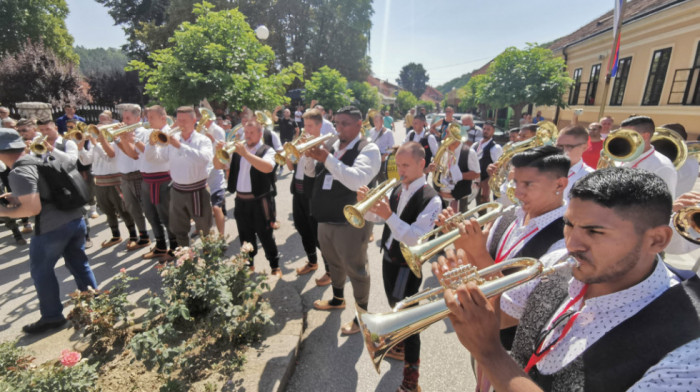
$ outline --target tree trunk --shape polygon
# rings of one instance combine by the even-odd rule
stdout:
[[[519,126],[519,122],[522,114],[522,110],[527,104],[527,102],[522,102],[520,103],[511,105],[514,111],[514,115],[515,123],[513,126]]]

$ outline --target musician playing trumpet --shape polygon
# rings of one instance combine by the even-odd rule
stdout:
[[[579,180],[570,191],[571,200],[565,215],[564,233],[567,250],[579,263],[570,273],[555,274],[545,279],[535,279],[488,301],[473,282],[445,292],[445,301],[451,312],[450,318],[460,341],[477,361],[496,391],[626,391],[697,390],[700,386],[700,363],[696,359],[700,351],[699,306],[700,281],[694,276],[686,281],[666,265],[658,255],[669,243],[672,229],[667,225],[671,214],[671,195],[662,179],[647,172],[625,168],[608,168],[591,173]],[[518,330],[510,355],[499,343],[497,330],[519,321]],[[461,251],[433,265],[433,272],[439,277],[448,266],[467,256]],[[544,264],[551,264],[563,250],[543,257]],[[483,384],[477,386],[477,390],[486,391]]]
[[[402,145],[396,153],[396,166],[401,179],[401,185],[393,190],[389,196],[382,197],[364,217],[369,220],[377,222],[386,221],[380,245],[383,254],[382,265],[384,288],[389,303],[392,308],[399,301],[418,292],[422,280],[411,272],[400,250],[399,242],[409,245],[415,245],[419,238],[431,230],[437,217],[441,210],[442,203],[436,191],[426,183],[423,171],[425,164],[425,151],[418,142],[409,142]],[[392,348],[385,356],[404,361],[403,380],[398,391],[418,391],[420,339],[418,334],[413,334],[402,343]],[[357,195],[358,202],[363,201],[369,189],[364,186],[359,188]]]

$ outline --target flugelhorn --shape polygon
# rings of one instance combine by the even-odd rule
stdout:
[[[420,238],[418,244],[411,246],[400,243],[400,249],[405,260],[410,269],[418,278],[422,277],[421,267],[423,263],[456,241],[460,236],[459,228],[455,228],[431,240],[429,238],[441,232],[444,228],[440,227],[427,233]],[[498,218],[502,213],[503,207],[500,203],[494,202],[490,202],[479,205],[470,210],[453,216],[446,221],[445,225],[453,225],[470,218],[483,210],[490,209],[492,210],[477,218],[477,222],[482,226]]]
[[[605,140],[596,169],[600,169],[614,166],[614,162],[625,162],[632,161],[640,157],[644,150],[645,143],[641,135],[633,129],[624,129],[620,128],[611,132]]]
[[[356,306],[356,315],[366,347],[377,372],[380,373],[380,365],[383,358],[389,350],[408,337],[424,330],[434,323],[443,319],[449,315],[450,311],[442,297],[429,303],[404,309],[399,311],[380,314],[369,313]],[[447,289],[455,289],[464,284],[471,281],[475,282],[487,298],[495,296],[538,277],[549,275],[575,266],[575,262],[568,253],[550,267],[544,267],[541,261],[533,258],[516,258],[504,261],[478,271],[473,266],[461,266],[445,273],[441,282],[442,287],[417,294],[412,302],[441,294]],[[517,271],[501,277],[487,279],[497,274],[510,269],[516,269]]]
[[[44,135],[44,136],[38,138],[30,144],[29,149],[31,152],[37,155],[42,155],[47,152],[47,148],[45,144],[46,141],[48,136]]]
[[[401,183],[399,179],[393,178],[385,181],[378,185],[367,193],[364,200],[353,205],[346,205],[343,210],[344,215],[350,224],[357,228],[363,228],[365,224],[364,214],[368,211],[388,192]]]
[[[149,128],[149,124],[147,123],[138,122],[131,125],[124,126],[116,129],[115,130],[107,129],[102,130],[102,133],[107,142],[111,142],[121,135],[126,133],[131,132],[140,127]]]
[[[323,143],[333,138],[334,134],[328,133],[327,134],[319,136],[304,142],[300,144],[295,145],[288,142],[283,146],[284,151],[286,159],[288,159],[294,164],[298,163],[300,158],[306,151],[318,146]]]
[[[70,140],[77,142],[79,142],[83,140],[85,136],[85,132],[87,131],[89,126],[83,122],[77,122],[74,128],[69,131],[65,133],[64,138]]]
[[[229,164],[235,149],[235,144],[241,142],[245,141],[244,134],[240,134],[239,136],[238,132],[243,125],[239,124],[234,128],[232,129],[230,133],[227,137],[227,141],[221,149],[216,151],[215,155],[220,162],[224,164]]]
[[[549,121],[540,121],[537,125],[536,135],[526,140],[514,143],[508,149],[504,149],[503,153],[495,163],[497,170],[495,174],[489,179],[489,186],[495,198],[499,198],[501,195],[500,187],[506,181],[509,171],[508,167],[513,156],[518,153],[528,150],[535,147],[546,145],[551,145],[555,144],[558,133],[558,129],[556,125]]]
[[[453,156],[454,152],[450,148],[453,144],[461,141],[461,126],[456,122],[451,122],[447,130],[447,136],[442,141],[439,148],[434,156],[433,161],[435,164],[435,170],[433,173],[433,183],[437,189],[447,186],[441,182],[442,178],[450,174],[448,162],[451,155]]]
[[[87,126],[86,132],[93,137],[93,138],[98,139],[100,135],[104,132],[113,129],[111,128],[115,128],[121,124],[119,123],[112,123],[114,124],[97,125],[91,124]]]
[[[274,158],[277,165],[282,166],[286,164],[288,154],[286,150],[283,145],[283,151],[276,153]],[[295,146],[303,141],[307,136],[302,128],[302,130],[300,133],[295,139],[290,142],[284,144],[290,143]]]

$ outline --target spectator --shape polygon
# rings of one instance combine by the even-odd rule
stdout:
[[[542,116],[541,111],[537,111],[536,114],[536,115],[532,120],[533,123],[538,123],[545,120],[546,119]]]
[[[597,168],[597,165],[600,158],[600,153],[603,147],[603,140],[601,136],[602,125],[598,122],[594,122],[588,125],[589,141],[588,139],[587,148],[584,152],[582,157],[585,164],[592,168]]]
[[[388,110],[384,112],[384,117],[383,119],[384,123],[384,127],[393,131],[394,131],[394,121],[393,117],[390,116],[390,112]]]
[[[1,126],[4,128],[16,129],[16,121],[10,117],[5,117],[7,118],[3,118],[1,122]]]
[[[4,120],[5,118],[9,118],[10,114],[10,112],[8,108],[4,106],[0,106],[0,121]]]
[[[466,127],[467,139],[467,143],[470,147],[475,144],[479,143],[484,137],[482,128],[475,125],[473,119],[473,114],[466,114],[461,117],[461,122],[464,127]]]
[[[55,121],[58,131],[62,136],[67,130],[66,123],[68,119],[73,119],[77,121],[83,122],[87,121],[81,117],[76,115],[76,110],[77,108],[75,104],[71,103],[64,104],[64,115],[60,117]]]

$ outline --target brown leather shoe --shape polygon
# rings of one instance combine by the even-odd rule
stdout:
[[[141,239],[138,241],[130,241],[127,245],[126,249],[128,250],[126,251],[132,251],[140,249],[149,246],[151,243],[149,239]]]
[[[318,310],[327,310],[340,309],[344,309],[345,307],[345,301],[338,305],[332,305],[329,300],[316,300],[313,304],[314,308]]]
[[[143,255],[143,259],[152,259],[157,258],[159,259],[164,257],[168,255],[168,251],[163,249],[159,249],[154,247],[147,253]]]
[[[407,388],[402,385],[400,385],[396,392],[421,392],[422,390],[420,386],[416,384],[416,388],[412,389]]]
[[[340,330],[343,335],[351,335],[360,332],[360,327],[353,319],[347,323],[342,325]]]
[[[282,278],[283,274],[280,268],[273,268],[270,273],[270,275],[275,276],[278,278]]]
[[[102,241],[101,247],[104,248],[110,247],[120,243],[122,242],[122,238],[120,237],[112,237],[112,238],[103,242]]]
[[[318,264],[316,264],[306,263],[303,267],[299,268],[296,269],[296,273],[299,275],[304,275],[317,270],[318,268]]]
[[[320,278],[315,280],[316,281],[316,285],[321,287],[324,286],[330,285],[332,281],[330,275],[327,273]]]

